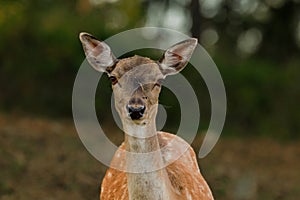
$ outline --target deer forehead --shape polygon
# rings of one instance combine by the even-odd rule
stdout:
[[[112,76],[114,76],[124,82],[137,82],[138,84],[142,84],[155,83],[158,79],[162,79],[163,75],[160,70],[158,64],[154,61],[148,58],[139,56],[135,56],[127,58],[126,58],[119,61],[114,69],[111,73]]]

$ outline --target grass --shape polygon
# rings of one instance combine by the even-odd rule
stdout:
[[[79,139],[71,120],[58,120],[29,117],[17,115],[0,114],[0,200],[53,199],[57,200],[64,199],[99,199],[99,192],[101,180],[107,168],[92,157],[87,151]],[[282,143],[268,138],[230,138],[222,136],[214,149],[207,157],[199,161],[202,172],[211,187],[216,199],[261,199],[265,200],[272,199],[286,199],[290,200],[297,199],[300,195],[300,141],[286,142]],[[199,136],[194,142],[195,150],[199,149],[202,140]]]

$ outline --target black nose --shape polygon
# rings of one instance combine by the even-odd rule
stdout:
[[[145,106],[136,107],[128,106],[127,105],[128,112],[132,120],[137,120],[141,118],[141,116],[142,118],[145,110]]]

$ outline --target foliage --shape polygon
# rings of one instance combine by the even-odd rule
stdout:
[[[124,30],[142,26],[147,22],[147,8],[154,2],[133,0],[111,1],[100,0],[96,1],[78,0],[65,1],[49,0],[1,0],[0,6],[0,110],[5,112],[22,111],[43,115],[71,117],[71,96],[73,83],[78,69],[84,59],[84,55],[78,37],[79,32],[84,31],[89,32],[102,39]],[[296,26],[296,12],[300,5],[294,1],[286,1],[281,7],[271,8],[272,18],[268,21],[261,22],[247,12],[242,14],[234,10],[233,1],[222,1],[218,14],[211,18],[195,13],[190,19],[194,31],[197,25],[201,24],[201,30],[213,27],[220,33],[224,33],[218,42],[212,47],[207,47],[217,64],[224,80],[228,99],[228,115],[225,133],[271,135],[281,138],[290,138],[299,137],[300,128],[299,101],[300,87],[298,79],[300,73],[299,62],[299,49],[288,30],[294,30]],[[252,55],[245,57],[236,51],[235,47],[241,32],[254,26],[265,34],[260,49]],[[103,76],[104,90],[97,92],[107,94],[108,98],[96,98],[97,108],[100,112],[107,112],[107,105],[110,101],[111,88]],[[205,97],[201,108],[203,119],[206,125],[201,125],[202,130],[206,126],[209,119],[210,100]],[[184,7],[188,12],[192,12],[192,8],[177,1],[164,1],[163,6],[167,8],[177,4]],[[194,77],[193,68],[187,69],[182,72],[192,82],[198,82],[201,77]],[[203,86],[195,91],[201,99],[203,94],[207,94],[204,82],[200,82]],[[176,102],[172,102],[162,93],[163,104],[175,106]],[[227,10],[228,17],[221,20],[222,12]],[[169,108],[172,117],[176,112]],[[206,7],[201,0],[199,6]],[[201,31],[196,36],[201,39]],[[110,117],[101,120],[109,121]],[[286,24],[284,16],[288,16]],[[176,118],[171,124],[176,124]]]
[[[12,110],[24,109],[33,112],[45,112],[49,114],[70,115],[71,109],[71,98],[72,86],[77,70],[84,59],[84,57],[78,37],[79,31],[87,31],[99,36],[103,39],[123,29],[135,26],[139,23],[140,13],[140,9],[131,10],[130,6],[139,8],[138,1],[125,0],[112,7],[106,4],[93,7],[86,1],[68,1],[68,3],[61,3],[58,1],[41,1],[29,0],[27,1],[5,1],[0,3],[0,72],[1,91],[0,96],[0,108],[7,111]],[[123,24],[121,20],[127,20]]]

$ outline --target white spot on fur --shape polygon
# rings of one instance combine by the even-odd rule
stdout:
[[[121,162],[120,160],[120,165],[119,165],[121,168],[122,170],[124,165],[123,159]]]
[[[167,162],[171,160],[172,158],[172,153],[170,152],[166,152],[164,155],[165,159]]]
[[[107,177],[109,178],[113,177],[112,176],[111,172],[108,172]]]
[[[186,196],[188,200],[192,200],[192,197],[190,193],[188,192],[187,191]]]
[[[121,197],[121,200],[125,199],[126,192],[124,190],[123,193]]]
[[[203,192],[204,188],[201,184],[199,187],[201,192],[202,190]]]
[[[169,140],[169,137],[165,136],[166,135],[161,135],[161,138],[164,140]]]
[[[177,189],[175,189],[175,192],[179,195],[181,195],[181,192]]]

